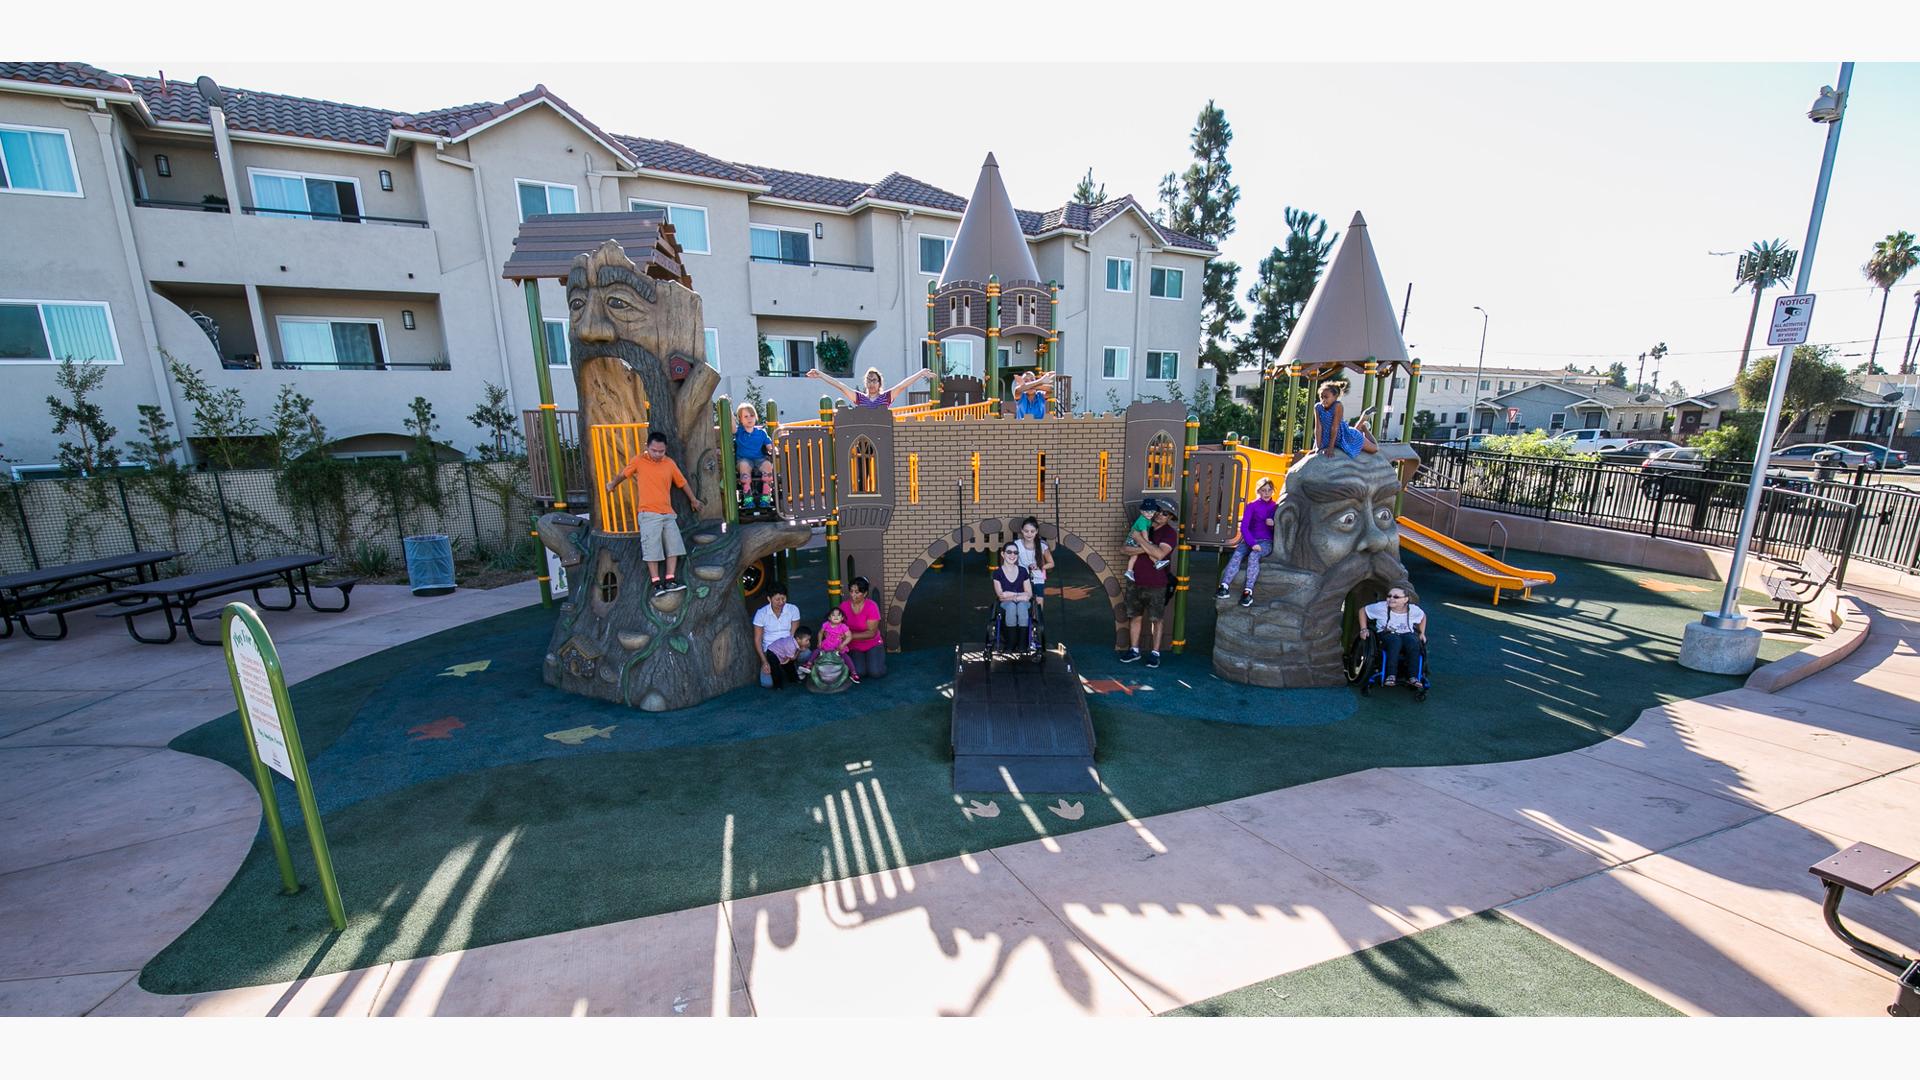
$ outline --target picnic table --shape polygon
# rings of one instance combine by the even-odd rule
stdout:
[[[11,636],[16,622],[26,635],[37,640],[60,640],[69,631],[65,617],[68,612],[121,601],[114,588],[159,578],[159,565],[177,557],[174,551],[136,551],[125,554],[24,572],[0,577],[0,640]],[[58,631],[50,635],[35,632],[27,618],[36,615],[51,615],[56,619]],[[95,588],[108,590],[89,594]]]
[[[205,639],[194,633],[192,608],[205,600],[237,592],[250,591],[257,606],[267,610],[292,611],[303,596],[310,609],[320,612],[344,612],[350,604],[350,593],[358,578],[346,578],[316,585],[309,578],[308,569],[331,558],[315,552],[262,559],[162,580],[124,586],[118,594],[139,601],[138,606],[101,615],[124,617],[130,635],[142,643],[165,644],[174,641],[183,627],[194,643],[220,647],[222,641]],[[167,620],[168,630],[165,638],[144,637],[135,626],[135,617],[160,611]],[[338,588],[343,602],[337,607],[316,605],[313,595],[314,588]],[[288,591],[288,602],[284,605],[265,602],[260,590],[283,588]],[[208,613],[200,617],[212,618],[218,613]]]

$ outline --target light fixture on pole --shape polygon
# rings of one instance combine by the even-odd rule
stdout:
[[[1475,304],[1474,309],[1483,315],[1483,331],[1479,349],[1479,357],[1476,368],[1476,375],[1472,387],[1472,396],[1470,400],[1469,425],[1469,435],[1473,434],[1477,424],[1482,380],[1481,376],[1484,368],[1484,355],[1487,333],[1490,317],[1483,307]]]
[[[1738,612],[1737,599],[1743,583],[1744,566],[1755,528],[1776,426],[1780,418],[1795,346],[1785,344],[1778,355],[1759,435],[1743,510],[1720,609],[1685,627],[1679,663],[1691,669],[1726,674],[1747,674],[1755,664],[1762,635]],[[1810,120],[1829,125],[1795,285],[1795,295],[1806,294],[1833,170],[1853,68],[1851,61],[1840,65],[1837,88],[1825,85],[1807,115]]]

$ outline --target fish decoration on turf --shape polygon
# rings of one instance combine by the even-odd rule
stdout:
[[[438,674],[442,677],[456,677],[465,678],[470,674],[487,671],[491,664],[491,660],[480,660],[450,666]]]
[[[612,733],[619,725],[611,725],[604,728],[597,728],[591,725],[579,727],[545,734],[544,738],[570,746],[579,746],[590,738],[610,739]]]

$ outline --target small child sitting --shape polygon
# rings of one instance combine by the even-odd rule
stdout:
[[[1262,558],[1272,553],[1277,505],[1274,499],[1275,486],[1271,478],[1262,478],[1256,488],[1256,499],[1246,505],[1232,556],[1226,567],[1215,595],[1217,600],[1229,597],[1232,582],[1244,559],[1247,564],[1245,585],[1240,598],[1240,607],[1251,607],[1254,599],[1253,591],[1260,572]]]
[[[793,630],[794,654],[797,675],[803,680],[810,674],[812,663],[816,655],[813,629],[805,625],[800,625]]]
[[[1151,527],[1151,515],[1162,506],[1159,500],[1150,497],[1143,500],[1138,513],[1123,547],[1131,551],[1143,550],[1148,540]],[[1171,559],[1155,560],[1155,568],[1166,569]],[[1129,559],[1129,567],[1123,575],[1130,583],[1134,578]]]
[[[845,612],[835,607],[829,612],[826,623],[821,627],[817,654],[836,653],[846,665],[852,681],[857,684],[860,680],[847,655],[853,632],[846,622]]]
[[[738,472],[739,507],[742,511],[769,510],[774,507],[774,468],[771,456],[776,447],[768,431],[759,425],[758,412],[752,404],[746,402],[736,410],[737,427],[734,432],[734,446]],[[757,475],[758,495],[754,493],[753,483]]]

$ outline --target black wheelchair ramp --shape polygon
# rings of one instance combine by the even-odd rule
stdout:
[[[953,785],[956,792],[1095,792],[1100,790],[1092,772],[1095,741],[1085,692],[1063,645],[1050,648],[1042,662],[1022,655],[989,654],[979,645],[956,646],[951,718],[951,742],[954,754]]]

